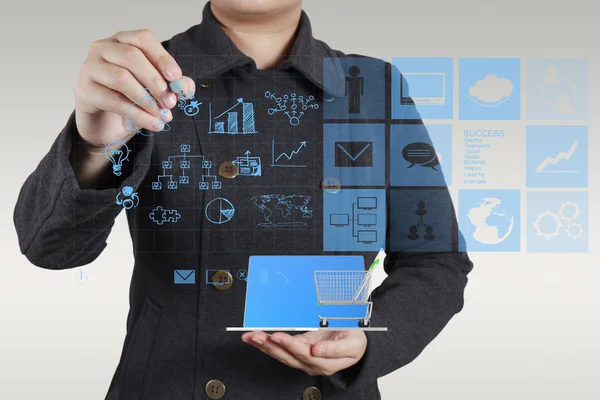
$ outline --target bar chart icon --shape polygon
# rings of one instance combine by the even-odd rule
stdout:
[[[222,113],[213,118],[212,109],[212,105],[209,104],[209,134],[241,135],[252,134],[257,134],[255,123],[254,104],[249,102],[244,102],[243,98],[238,98],[236,103],[231,107]]]

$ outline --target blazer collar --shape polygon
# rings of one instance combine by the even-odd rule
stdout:
[[[201,56],[196,58],[195,73],[198,77],[210,77],[217,76],[240,65],[255,64],[253,60],[241,52],[223,30],[220,24],[211,11],[210,2],[205,5],[203,12],[202,22],[181,33],[175,51],[175,55],[188,55]],[[344,96],[345,71],[338,59],[343,53],[332,50],[329,46],[313,37],[310,21],[306,13],[302,11],[298,29],[288,57],[275,70],[283,70],[292,66],[309,80],[324,91],[334,96]],[[322,61],[326,58],[330,58],[332,67],[328,68],[327,79],[325,79]]]

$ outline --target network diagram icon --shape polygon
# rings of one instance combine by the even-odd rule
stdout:
[[[573,239],[577,239],[583,235],[583,229],[581,225],[575,221],[578,217],[580,212],[577,204],[568,200],[567,202],[561,204],[560,209],[555,213],[549,210],[543,212],[536,215],[536,221],[532,224],[536,231],[536,235],[543,237],[547,240],[560,236],[562,229],[565,228],[567,236]],[[542,228],[543,222],[548,219],[553,220],[554,229],[550,229],[546,230]]]
[[[275,100],[275,106],[268,109],[269,116],[281,112],[287,116],[291,125],[296,126],[300,124],[302,118],[307,110],[311,109],[316,110],[320,107],[318,104],[313,102],[315,97],[311,95],[307,97],[299,96],[295,93],[284,94],[282,97],[277,97],[276,94],[266,90],[265,94],[265,98],[272,100]],[[288,107],[288,102],[289,104],[289,110]]]
[[[158,225],[162,225],[164,223],[175,223],[181,218],[181,214],[177,210],[173,210],[165,209],[161,206],[157,206],[157,207],[153,209],[151,213],[149,213],[149,217],[152,221]]]

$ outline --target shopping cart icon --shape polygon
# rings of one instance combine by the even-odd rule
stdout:
[[[374,265],[367,271],[315,271],[314,274],[318,305],[367,305],[366,313],[364,317],[325,317],[318,315],[320,322],[319,326],[325,328],[329,326],[329,320],[359,320],[358,327],[369,327],[372,308],[372,301],[370,301],[370,295],[371,273]]]

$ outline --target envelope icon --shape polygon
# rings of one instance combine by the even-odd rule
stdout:
[[[174,284],[195,284],[195,270],[174,270]]]
[[[335,142],[335,167],[373,167],[373,142]]]

